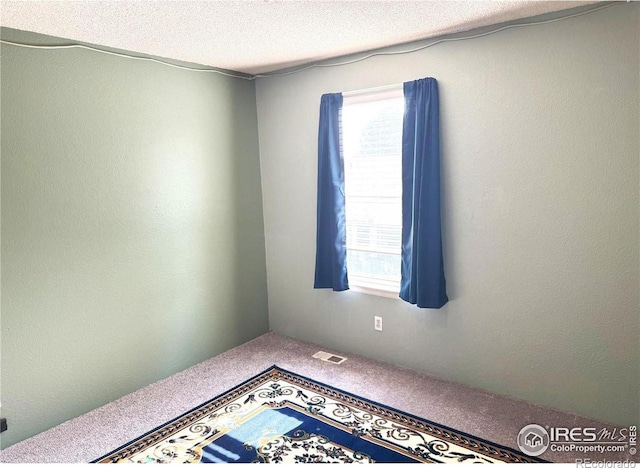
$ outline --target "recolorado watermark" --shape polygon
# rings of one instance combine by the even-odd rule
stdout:
[[[540,456],[548,450],[556,452],[574,452],[606,454],[624,454],[635,455],[637,451],[637,426],[631,426],[624,428],[606,428],[598,429],[591,427],[573,427],[575,428],[541,426],[537,424],[531,424],[524,427],[518,434],[517,441],[520,450],[527,455],[534,456]],[[608,465],[592,465],[599,462],[593,461],[585,458],[584,462],[592,463],[587,468],[635,468],[635,463],[626,466]]]
[[[576,468],[635,468],[636,464],[634,460],[618,461],[600,460],[580,459],[576,459]]]

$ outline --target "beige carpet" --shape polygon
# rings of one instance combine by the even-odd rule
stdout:
[[[603,427],[603,424],[582,417],[545,408],[426,376],[414,372],[346,353],[337,353],[349,358],[341,366],[311,358],[317,350],[334,351],[272,333],[268,333],[256,339],[88,413],[10,447],[0,452],[0,462],[36,463],[41,462],[87,462],[107,453],[221,393],[273,365],[292,371],[341,389],[415,415],[497,443],[517,449],[516,436],[525,425],[533,423],[555,427]],[[565,452],[561,453],[548,451],[540,457],[551,461],[574,463],[577,458],[596,460],[624,460],[627,455]]]

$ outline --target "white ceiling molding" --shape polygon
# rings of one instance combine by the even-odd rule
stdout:
[[[392,1],[302,0],[296,1],[266,0],[194,0],[186,1],[164,0],[145,1],[35,0],[26,1],[4,0],[0,3],[0,25],[6,27],[152,55],[252,74],[262,73],[372,49],[424,39],[594,3],[594,1],[482,1],[399,0]]]

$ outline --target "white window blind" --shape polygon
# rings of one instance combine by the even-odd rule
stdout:
[[[401,207],[402,188],[401,171],[402,127],[404,104],[402,88],[394,90],[344,98],[342,113],[342,138],[345,175],[345,195],[347,262],[350,286],[359,286],[364,288],[392,292],[399,292],[402,220]]]

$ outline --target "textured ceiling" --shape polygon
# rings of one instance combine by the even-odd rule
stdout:
[[[145,1],[56,0],[28,1],[1,0],[0,25],[59,37],[254,74],[348,54],[466,30],[574,7],[594,2],[556,1],[434,1],[420,0],[376,1],[305,1],[251,0],[235,1],[197,0],[185,1],[167,0]]]

